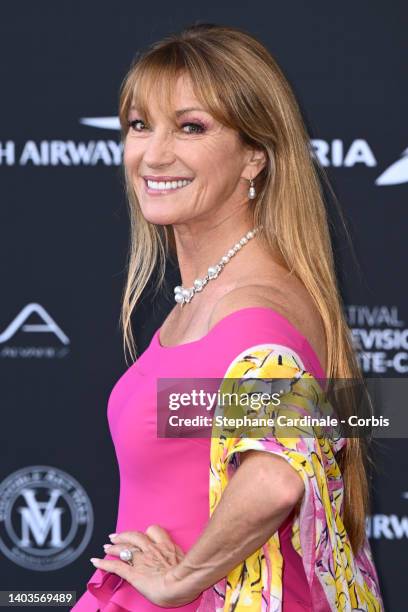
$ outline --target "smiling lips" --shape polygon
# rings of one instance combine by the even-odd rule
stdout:
[[[179,189],[184,187],[190,184],[193,179],[185,179],[163,180],[155,180],[148,178],[144,177],[146,187],[148,193],[167,193],[173,190]]]

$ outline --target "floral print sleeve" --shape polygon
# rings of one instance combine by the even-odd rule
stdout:
[[[232,431],[223,426],[213,428],[211,445],[210,480],[210,516],[215,509],[229,481],[238,467],[240,453],[250,449],[273,453],[283,457],[300,475],[305,485],[305,493],[292,526],[292,543],[297,553],[301,555],[315,612],[363,610],[367,612],[383,612],[383,606],[376,572],[367,538],[358,555],[354,555],[342,519],[342,509],[344,493],[342,476],[336,461],[336,452],[346,443],[346,439],[324,436],[320,428],[314,428],[311,435],[301,435],[300,431],[293,431],[274,429],[251,431],[247,428]],[[285,346],[270,344],[257,345],[240,354],[229,366],[221,386],[222,393],[253,388],[262,389],[265,379],[284,379],[286,386],[283,397],[287,415],[330,414],[331,407],[320,384],[304,367],[298,355]],[[226,578],[204,592],[199,612],[282,612],[282,575],[283,559],[280,549],[279,535],[276,531],[268,541],[229,573]],[[227,408],[236,415],[239,408]],[[261,408],[267,413],[274,407]],[[223,405],[222,414],[228,412]],[[220,413],[218,406],[215,415]]]

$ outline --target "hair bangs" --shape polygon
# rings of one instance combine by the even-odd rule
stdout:
[[[128,74],[122,87],[119,115],[124,137],[129,129],[128,122],[128,114],[132,107],[136,108],[141,117],[145,118],[149,122],[151,118],[150,112],[151,100],[155,100],[164,114],[175,119],[175,108],[174,97],[177,81],[180,76],[184,75],[190,78],[193,92],[200,105],[217,120],[226,126],[235,127],[232,123],[230,110],[221,102],[226,100],[222,93],[223,86],[218,87],[214,78],[214,72],[211,67],[206,65],[205,59],[202,55],[183,53],[182,46],[175,44],[169,44],[166,49],[157,49],[138,61]]]

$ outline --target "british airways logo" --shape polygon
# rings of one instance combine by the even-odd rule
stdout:
[[[120,130],[120,123],[118,117],[91,117],[87,118],[82,118],[79,120],[81,124],[102,129]]]
[[[408,148],[406,148],[401,155],[401,158],[396,161],[392,164],[376,179],[375,184],[381,186],[402,184],[408,182]]]

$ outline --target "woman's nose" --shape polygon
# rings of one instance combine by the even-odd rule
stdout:
[[[173,133],[171,130],[161,131],[157,130],[151,133],[146,141],[146,146],[144,154],[144,160],[147,165],[163,164],[172,162],[174,158],[174,150]]]

